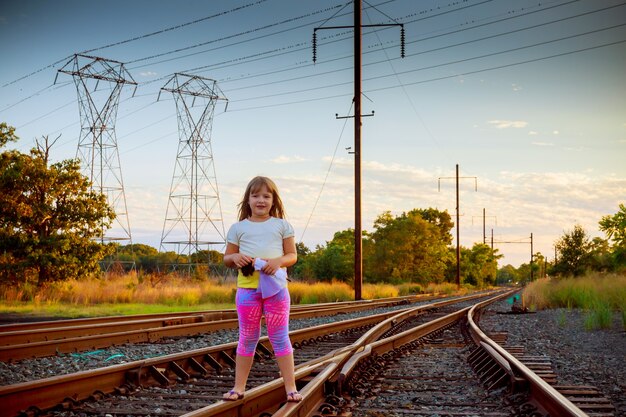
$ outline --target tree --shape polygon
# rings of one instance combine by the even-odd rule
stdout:
[[[605,232],[606,236],[613,244],[611,248],[611,258],[612,268],[617,270],[626,268],[626,205],[622,204],[619,204],[619,211],[615,214],[611,216],[603,216],[599,223],[601,231]]]
[[[563,236],[555,243],[558,255],[558,259],[554,266],[553,271],[558,274],[578,276],[583,275],[591,265],[592,256],[591,251],[592,246],[589,238],[584,228],[580,225],[575,225],[573,230],[569,232],[565,232]]]
[[[603,216],[599,223],[600,227],[600,230],[606,233],[608,239],[612,240],[616,246],[626,247],[626,205],[622,204],[619,204],[619,210],[616,214],[612,215]]]
[[[0,254],[0,279],[5,283],[17,283],[31,280],[40,285],[48,281],[79,277],[99,270],[98,262],[114,250],[113,246],[97,243],[94,239],[102,237],[104,232],[110,226],[115,215],[106,202],[106,196],[90,190],[90,183],[80,172],[79,161],[67,160],[50,165],[49,154],[53,143],[49,143],[48,138],[44,136],[27,155],[14,150],[4,150],[0,155]],[[0,127],[0,147],[4,147],[8,142],[17,140],[13,129],[2,123]]]
[[[420,215],[425,220],[438,228],[442,240],[446,245],[450,245],[452,242],[452,236],[451,231],[454,226],[454,223],[451,217],[447,211],[442,211],[432,208],[426,209],[415,209],[411,211]]]
[[[446,242],[443,238],[441,227],[422,218],[422,210],[412,210],[399,216],[393,217],[389,211],[384,212],[375,220],[374,227],[375,231],[371,235],[371,254],[368,258],[368,265],[366,271],[371,281],[404,282],[408,281],[424,283],[442,281],[449,258]]]
[[[311,268],[315,278],[324,281],[329,281],[334,278],[343,281],[348,281],[352,279],[354,275],[354,229],[347,229],[335,233],[332,240],[327,243],[325,247],[318,245],[315,253],[309,255]]]
[[[497,259],[503,257],[500,255],[496,255],[488,245],[481,243],[475,243],[471,249],[461,247],[461,273],[463,282],[476,286],[481,287],[495,284],[497,269]]]
[[[296,249],[298,260],[296,264],[289,268],[289,272],[293,277],[302,278],[306,277],[311,275],[311,271],[308,260],[311,250],[302,242],[298,242],[296,245]]]
[[[504,266],[497,271],[497,276],[496,281],[498,285],[512,285],[517,284],[520,280],[518,272],[516,268],[509,264]]]

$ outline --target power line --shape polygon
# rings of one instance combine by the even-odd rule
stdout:
[[[547,56],[507,64],[460,73],[417,81],[403,84],[403,86],[415,85],[439,81],[447,79],[470,75],[527,64],[574,54],[617,45],[619,44],[626,43],[626,39],[603,44]],[[342,97],[352,96],[350,92],[345,94],[341,94],[301,100],[279,103],[260,106],[256,106],[238,109],[229,109],[229,112],[245,111],[282,106],[298,104],[316,101],[327,100]],[[364,92],[374,92],[391,90],[400,87],[396,85],[393,86],[370,89]],[[241,102],[246,100],[237,100]]]
[[[239,65],[262,59],[272,58],[309,49],[308,42],[301,42],[306,46],[296,49],[301,44],[293,44],[284,47],[258,53],[244,57],[236,58],[218,63],[197,67],[186,71],[193,72],[209,68],[216,69],[222,69],[234,65]],[[409,55],[414,56],[425,53],[437,51],[470,43],[506,35],[563,21],[610,9],[616,7],[623,6],[625,3],[617,5],[595,10],[529,27],[509,31],[473,40],[445,46]],[[552,9],[580,1],[581,0],[573,0],[566,3],[548,7],[538,10],[531,11],[513,16],[508,16],[502,19],[437,35],[408,42],[410,44],[421,42],[439,37],[462,32],[485,26],[503,22],[511,19],[523,17],[535,13]],[[236,79],[238,80],[254,78],[258,76],[266,76],[307,67],[314,66],[310,63],[305,65],[300,65],[294,68],[281,69],[259,74]],[[307,78],[307,76],[272,82],[273,84]],[[323,63],[331,62],[349,58],[349,56],[342,57],[324,61]],[[365,54],[375,53],[386,48],[382,47],[379,49],[365,52]],[[323,44],[324,45],[341,41],[346,39],[336,39]],[[417,22],[427,18],[421,18],[405,23],[408,24]],[[265,56],[279,51],[284,50],[286,52],[279,53],[266,57]],[[367,66],[374,65],[383,61],[376,62],[365,64]],[[334,71],[342,71],[350,68],[345,68]],[[323,75],[333,72],[331,71],[318,75]],[[221,82],[228,82],[231,80],[224,80]],[[244,88],[256,87],[255,85]]]
[[[182,28],[191,25],[239,11],[263,3],[268,0],[257,0],[257,1],[250,3],[224,11],[216,13],[212,15],[181,24],[177,25],[153,32],[128,39],[109,44],[81,52],[80,54],[85,54],[111,47],[120,45],[139,40]]]
[[[327,182],[329,176],[336,156],[337,151],[347,124],[349,118],[345,118],[344,122],[329,164],[326,174],[319,192],[312,209],[310,214],[303,229],[299,242],[302,242],[307,229],[316,208],[321,197],[323,191]],[[354,103],[352,101],[347,114],[350,114]]]
[[[174,30],[214,18],[228,14],[256,5],[263,3],[268,0],[257,0],[257,1],[209,16],[160,30],[121,41],[94,48],[82,52],[79,54],[86,54],[95,51],[127,43],[146,38]],[[3,84],[0,88],[3,88],[16,83],[32,76],[47,69],[52,68],[61,63],[65,62],[73,56],[70,55],[32,72],[7,83]]]
[[[258,27],[230,35],[189,46],[175,49],[173,50],[129,61],[128,64],[144,61],[179,52],[196,48],[202,46],[254,33],[277,26],[289,23],[315,15],[320,13],[324,13],[340,6],[334,6],[325,9],[321,9],[302,15],[294,17],[277,22]],[[256,40],[264,37],[271,36],[304,27],[309,25],[302,25],[291,28],[246,40],[240,41],[236,43],[208,50],[211,51],[222,48]],[[196,53],[186,55],[172,59],[178,59],[191,56],[209,51],[201,51]],[[163,62],[167,62],[165,61],[159,61],[158,63]],[[140,68],[140,66],[134,68]]]

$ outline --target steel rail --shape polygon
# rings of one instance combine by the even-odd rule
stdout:
[[[468,322],[470,333],[476,344],[484,343],[492,350],[506,360],[516,375],[522,378],[528,382],[531,395],[535,398],[538,402],[550,415],[562,417],[587,417],[588,415],[580,409],[520,361],[484,333],[474,321],[474,316],[478,316],[478,311],[482,308],[479,304],[471,308],[468,314]],[[495,355],[489,349],[485,350],[496,360]]]
[[[192,316],[185,318],[168,321],[156,320],[125,322],[121,324],[103,324],[92,327],[88,326],[78,326],[78,328],[64,328],[48,329],[45,334],[65,335],[65,338],[53,338],[49,340],[36,341],[0,346],[0,361],[6,362],[30,358],[49,356],[59,353],[72,353],[86,350],[106,348],[111,346],[132,343],[144,343],[153,342],[168,337],[189,336],[226,329],[232,329],[238,327],[238,321],[235,314],[235,318],[216,320],[198,321]],[[345,306],[326,307],[319,309],[308,308],[291,313],[289,318],[296,319],[327,316],[342,313],[347,313],[402,304],[405,300],[396,300],[381,302],[361,303]],[[7,338],[15,337],[20,338],[26,336],[18,332],[11,332]],[[120,327],[125,328],[140,327],[137,329],[109,332],[105,330],[114,330]],[[83,336],[74,336],[88,331],[91,329],[96,333]],[[28,331],[28,338],[32,337],[33,331]],[[194,322],[188,323],[189,319]],[[212,318],[221,317],[217,315]]]
[[[0,338],[4,333],[16,331],[40,330],[44,329],[62,327],[71,327],[83,325],[94,325],[108,323],[118,323],[127,321],[148,320],[152,319],[159,320],[182,317],[197,316],[207,316],[212,317],[221,315],[221,319],[236,317],[236,309],[222,309],[220,310],[213,310],[195,311],[168,313],[158,313],[131,315],[125,315],[68,319],[44,321],[39,321],[23,323],[13,323],[0,325]],[[412,302],[425,301],[444,297],[440,294],[420,294],[407,296],[381,298],[373,300],[347,301],[328,303],[293,305],[291,311],[302,311],[330,307],[347,306],[361,304],[367,305],[382,302]]]
[[[31,328],[20,330],[0,331],[0,346],[19,345],[80,337],[91,336],[159,328],[168,328],[173,326],[236,319],[237,315],[235,310],[223,310],[201,314],[171,315],[133,320],[110,318],[99,318],[89,322],[85,320],[70,323],[64,322],[59,322],[56,327],[36,328]],[[349,312],[427,300],[431,298],[427,297],[416,298],[403,297],[390,299],[353,303],[329,303],[318,305],[292,306],[292,318],[298,318],[332,314],[338,312]],[[4,360],[0,354],[0,360]],[[311,314],[306,316],[307,311]],[[20,349],[25,346],[19,346]]]
[[[446,328],[465,317],[471,307],[466,308],[408,330],[390,337],[372,342],[357,350],[355,354],[346,359],[341,366],[335,366],[334,371],[330,376],[321,373],[307,384],[300,392],[303,396],[303,400],[296,404],[287,404],[271,416],[276,417],[310,417],[314,415],[319,415],[319,410],[325,407],[332,409],[335,404],[327,404],[327,384],[333,382],[336,386],[335,390],[340,394],[346,380],[350,377],[360,363],[375,355],[382,355],[392,350],[412,342],[418,339]],[[490,299],[478,304],[486,305],[494,302],[515,292],[515,290],[501,293]],[[212,416],[210,413],[201,415],[195,415],[192,417],[205,417]]]
[[[435,308],[453,304],[450,300],[426,306],[417,307],[400,312],[379,323],[351,345],[339,349],[326,357],[307,363],[306,367],[297,370],[295,376],[298,385],[306,384],[300,391],[303,397],[302,401],[298,403],[285,402],[285,396],[282,378],[246,391],[244,398],[236,401],[219,402],[183,415],[182,417],[250,417],[257,416],[260,412],[269,413],[274,417],[295,416],[310,416],[324,403],[326,395],[324,391],[328,382],[334,379],[345,369],[355,356],[365,357],[372,352],[372,345],[384,345],[385,341],[393,343],[414,331],[409,330],[379,341],[376,340],[388,330],[402,321],[421,313],[425,307]],[[456,312],[417,327],[419,329],[430,329],[427,334],[437,330],[457,320],[460,313]],[[488,294],[463,297],[463,301],[488,296]],[[469,307],[459,310],[466,313]],[[458,298],[456,302],[462,301]]]
[[[0,401],[3,405],[2,415],[14,416],[32,406],[42,410],[49,409],[64,402],[68,404],[89,398],[96,391],[107,393],[124,390],[130,376],[139,383],[160,384],[168,380],[164,373],[172,372],[184,376],[188,373],[184,369],[193,369],[201,373],[206,373],[205,365],[220,368],[226,365],[230,366],[234,364],[234,358],[237,342],[226,344],[117,365],[39,380],[0,387]],[[302,329],[290,332],[290,337],[294,344],[322,337],[327,334],[357,327],[370,326],[382,322],[387,326],[392,322],[388,319],[405,314],[406,310],[390,312]],[[483,296],[483,294],[447,300],[413,308],[411,310],[428,310]],[[302,369],[320,366],[326,361],[332,361],[345,352],[345,347],[308,363]],[[267,336],[260,339],[258,350],[262,352],[272,352]]]

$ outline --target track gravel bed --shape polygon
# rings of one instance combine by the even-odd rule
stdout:
[[[544,310],[529,314],[497,314],[511,311],[511,306],[505,300],[493,305],[483,313],[479,325],[485,332],[508,332],[508,345],[524,345],[528,354],[547,355],[552,359],[559,385],[593,385],[616,406],[615,416],[626,416],[626,336],[620,315],[615,312],[612,328],[603,330],[585,330],[584,321],[586,315],[584,311],[563,309]]]
[[[175,338],[168,338],[157,342],[136,344],[130,344],[91,351],[66,354],[60,354],[56,356],[24,360],[8,363],[0,362],[0,385],[7,385],[66,374],[139,360],[213,346],[238,341],[238,329],[230,329],[195,336]],[[324,317],[291,320],[289,330],[293,330],[361,317],[433,303],[431,300],[407,305],[402,305]],[[266,334],[265,326],[262,326],[262,335]]]

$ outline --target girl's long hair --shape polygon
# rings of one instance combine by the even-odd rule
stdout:
[[[281,218],[281,219],[285,218],[285,212],[282,201],[278,193],[278,189],[275,183],[270,178],[261,176],[257,176],[250,181],[247,186],[242,201],[238,204],[239,210],[239,221],[249,218],[252,214],[252,211],[248,203],[251,193],[258,192],[261,188],[266,187],[268,191],[272,193],[273,197],[273,203],[269,213],[271,217]]]

